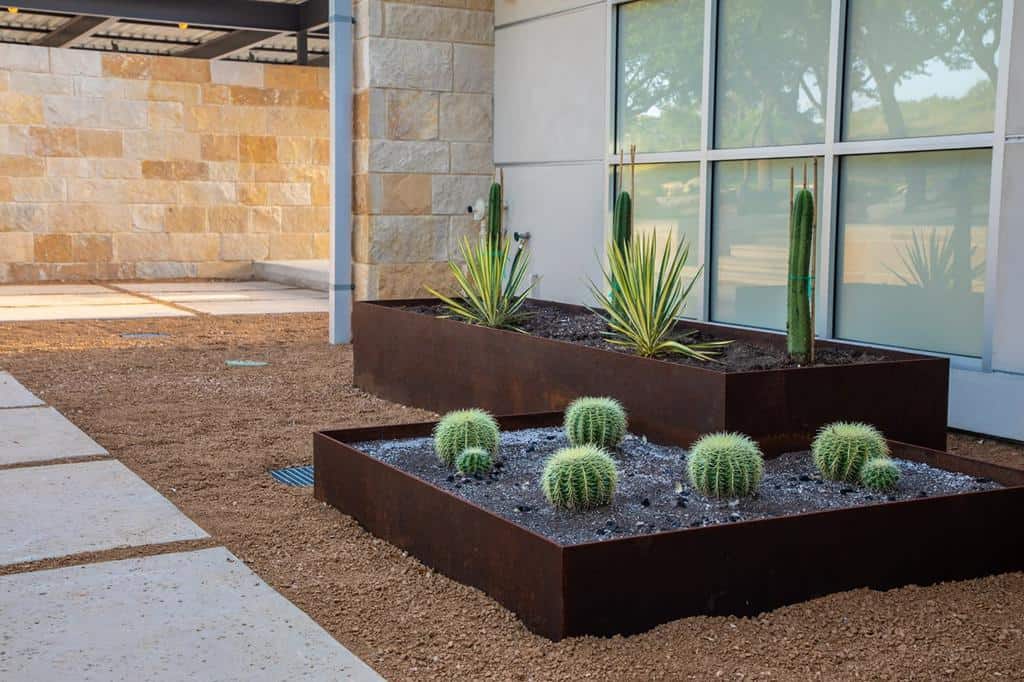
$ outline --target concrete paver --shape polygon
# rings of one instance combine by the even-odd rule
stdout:
[[[85,456],[104,455],[108,452],[52,407],[26,407],[0,410],[0,465],[7,465]]]
[[[0,372],[0,409],[37,406],[43,404],[43,401],[30,392],[8,373],[4,372]]]
[[[226,549],[216,548],[0,577],[0,678],[31,680],[309,680],[382,680],[379,676],[326,633],[315,622],[262,581]]]
[[[98,461],[0,470],[0,566],[113,548],[157,544],[208,537],[206,533],[139,477],[115,460]]]

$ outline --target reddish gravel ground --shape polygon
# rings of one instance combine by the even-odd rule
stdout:
[[[311,432],[319,428],[391,423],[431,417],[429,413],[387,403],[351,387],[351,350],[326,345],[326,318],[321,315],[0,325],[0,365],[66,414],[340,640],[389,679],[610,680],[743,679],[794,680],[1024,679],[1024,574],[1016,573],[969,581],[880,592],[861,590],[829,596],[752,618],[690,618],[667,624],[640,636],[606,639],[582,638],[553,643],[528,633],[509,612],[481,593],[432,572],[397,549],[367,534],[352,520],[314,501],[309,490],[283,487],[270,480],[267,469],[311,462]],[[956,453],[1024,467],[1024,448],[965,434],[950,434],[950,446]],[[226,359],[269,360],[265,368],[228,369]],[[129,341],[121,333],[155,331],[170,336]],[[993,523],[1018,523],[1019,519],[993,519]]]

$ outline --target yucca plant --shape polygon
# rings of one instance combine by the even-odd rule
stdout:
[[[465,237],[459,247],[467,268],[465,272],[456,262],[448,262],[461,291],[461,298],[448,297],[427,286],[427,290],[444,303],[450,313],[444,317],[458,317],[472,324],[496,328],[506,328],[523,331],[517,327],[528,315],[522,308],[532,288],[532,284],[520,290],[528,270],[528,256],[522,248],[512,246],[509,239],[501,236],[498,248],[493,248],[489,241],[473,244]],[[509,256],[514,247],[515,253],[509,264]]]
[[[670,339],[678,317],[684,309],[687,298],[700,272],[687,282],[681,272],[688,258],[689,246],[683,241],[676,249],[669,241],[658,259],[654,234],[637,236],[621,247],[612,241],[608,246],[609,267],[602,269],[605,282],[617,292],[613,297],[606,296],[603,290],[591,281],[590,288],[604,313],[594,311],[604,319],[609,328],[606,334],[610,343],[627,348],[644,357],[651,357],[664,353],[676,353],[704,361],[712,360],[717,351],[731,341],[684,343],[694,332]]]

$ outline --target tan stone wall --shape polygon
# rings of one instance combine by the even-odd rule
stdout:
[[[457,255],[460,236],[478,233],[479,227],[465,209],[478,198],[485,198],[492,175],[493,0],[424,0],[417,2],[357,0],[354,6],[356,21],[354,100],[353,254],[356,295],[360,298],[395,298],[425,295],[423,283],[446,287],[451,283],[447,261]]]
[[[329,113],[327,69],[113,54],[0,44],[0,282],[55,280],[173,277],[246,277],[254,259],[327,258],[329,237]]]

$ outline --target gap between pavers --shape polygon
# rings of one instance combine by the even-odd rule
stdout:
[[[378,681],[383,679],[328,634],[308,616],[274,590],[223,547],[0,577],[0,679],[19,679],[236,680],[341,680]]]
[[[52,407],[27,407],[0,410],[0,465],[19,464],[77,457],[108,455],[107,451]]]
[[[116,460],[97,461],[0,470],[0,566],[114,548],[160,544],[184,540],[200,539],[210,537],[158,492]]]
[[[31,407],[44,405],[44,402],[28,390],[9,373],[0,371],[0,409]]]

